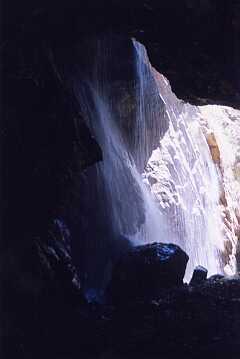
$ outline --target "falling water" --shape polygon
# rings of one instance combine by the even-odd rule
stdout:
[[[99,180],[103,183],[105,195],[104,200],[105,204],[104,208],[108,213],[110,225],[116,237],[122,236],[132,240],[147,241],[150,237],[153,240],[159,240],[159,234],[163,226],[161,222],[161,214],[142,180],[141,174],[139,173],[132,155],[128,150],[121,132],[117,126],[116,112],[109,102],[109,97],[95,83],[95,87],[91,91],[93,98],[93,107],[98,110],[96,122],[96,112],[89,107],[87,111],[89,119],[93,127],[94,134],[101,146],[103,153],[103,162],[96,165],[98,172]]]
[[[100,145],[102,150],[103,161],[85,171],[81,177],[82,207],[79,220],[85,229],[82,235],[88,243],[93,243],[86,257],[91,257],[91,265],[87,265],[87,292],[91,287],[104,286],[108,276],[107,272],[111,266],[112,256],[116,256],[116,251],[121,252],[127,245],[167,240],[167,230],[163,214],[159,210],[157,201],[144,183],[141,173],[148,159],[168,126],[168,120],[164,115],[164,104],[159,93],[155,80],[147,64],[145,64],[144,74],[149,79],[143,85],[142,76],[138,73],[134,60],[131,69],[132,80],[127,91],[130,104],[133,108],[132,118],[125,118],[126,109],[125,105],[119,105],[123,100],[123,94],[115,91],[111,71],[112,63],[117,60],[110,48],[115,45],[107,40],[96,41],[95,61],[91,72],[85,75],[85,80],[81,82],[77,75],[73,80],[73,85],[76,96],[81,104],[81,109],[90,129]],[[100,285],[98,276],[104,266],[106,269]],[[148,98],[146,105],[141,105],[145,93]],[[135,61],[135,49],[131,44],[132,55]],[[126,122],[131,133],[125,130]],[[117,83],[117,88],[123,84]]]
[[[88,287],[96,287],[96,274],[103,271],[103,267],[107,268],[104,273],[102,281],[106,281],[114,250],[120,251],[123,243],[139,244],[149,242],[172,242],[181,246],[188,254],[190,258],[185,279],[189,279],[194,267],[199,264],[208,268],[210,274],[223,272],[223,264],[219,255],[224,249],[221,212],[219,208],[219,177],[218,170],[212,159],[206,139],[200,125],[198,108],[184,103],[176,98],[172,92],[168,81],[151,67],[144,47],[134,40],[131,46],[133,64],[128,69],[132,77],[127,79],[127,86],[114,77],[114,70],[118,61],[113,42],[106,40],[97,41],[92,68],[83,81],[75,74],[73,87],[88,125],[101,147],[103,154],[103,161],[86,171],[81,177],[82,207],[80,221],[85,230],[82,234],[89,243],[93,243],[89,255],[92,263],[84,268],[88,274]]]
[[[223,267],[220,258],[220,252],[224,250],[224,238],[222,230],[223,225],[219,205],[219,176],[217,168],[213,162],[207,142],[198,120],[198,108],[179,101],[173,93],[167,80],[152,68],[152,72],[157,84],[159,93],[164,103],[165,113],[169,121],[169,127],[163,139],[159,139],[158,147],[153,152],[142,176],[148,184],[152,193],[157,197],[160,211],[164,218],[167,228],[167,238],[161,238],[161,241],[167,240],[179,244],[188,254],[190,258],[185,279],[189,279],[192,271],[195,266],[200,264],[208,268],[210,274],[221,272]],[[134,45],[138,53],[138,57],[143,64],[148,62],[145,48],[134,40]],[[144,84],[147,80],[140,64],[138,67],[139,77],[143,77],[140,81]],[[159,115],[154,113],[155,121],[159,121]],[[139,107],[143,113],[145,105]],[[143,92],[142,104],[145,101]],[[142,121],[143,114],[138,118]]]

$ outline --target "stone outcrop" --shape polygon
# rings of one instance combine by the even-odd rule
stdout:
[[[153,298],[158,295],[164,289],[183,285],[183,279],[188,259],[187,254],[179,247],[173,244],[157,243],[134,247],[126,254],[121,257],[113,270],[112,280],[109,287],[109,292],[110,296],[114,302],[126,302],[134,300],[137,298]]]
[[[218,166],[220,166],[220,151],[215,137],[214,133],[209,133],[206,135],[206,139],[212,156],[213,162]]]
[[[198,285],[205,281],[207,279],[207,275],[208,271],[207,269],[201,266],[197,266],[194,270],[191,280],[189,284],[195,286],[193,285]]]

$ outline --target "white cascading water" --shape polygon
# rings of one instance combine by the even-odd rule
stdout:
[[[163,217],[154,198],[142,180],[142,176],[137,167],[143,168],[144,157],[151,152],[147,132],[155,130],[159,138],[161,131],[160,126],[153,126],[158,114],[156,112],[155,108],[158,104],[152,104],[152,108],[147,110],[148,118],[144,118],[143,111],[142,101],[145,95],[141,85],[142,78],[141,73],[139,79],[140,85],[136,86],[141,91],[140,102],[136,101],[142,109],[138,111],[135,120],[133,139],[133,148],[132,152],[127,144],[126,137],[118,124],[121,120],[121,110],[118,109],[118,99],[114,99],[111,93],[112,89],[107,78],[107,70],[102,63],[96,65],[93,79],[87,83],[88,90],[86,94],[81,88],[79,95],[82,101],[84,97],[85,107],[85,115],[88,120],[88,124],[101,147],[104,160],[96,165],[98,174],[98,182],[102,183],[101,191],[104,190],[104,210],[107,213],[109,225],[116,238],[128,238],[131,242],[135,244],[160,241],[163,234],[164,237],[165,224]],[[162,104],[162,100],[157,92],[158,101]],[[88,100],[91,95],[91,101]],[[139,96],[138,92],[135,96]],[[101,51],[101,56],[104,55]]]
[[[198,120],[198,108],[184,103],[175,97],[167,80],[161,75],[152,69],[158,88],[159,93],[165,105],[165,111],[169,121],[169,128],[163,138],[159,140],[159,145],[153,152],[149,159],[143,175],[144,180],[149,186],[150,190],[158,200],[160,212],[164,217],[168,232],[167,238],[161,238],[161,241],[171,241],[181,246],[188,254],[190,258],[185,278],[189,280],[193,269],[197,264],[207,267],[210,274],[221,273],[223,269],[220,254],[224,249],[223,223],[219,206],[219,179],[218,170],[212,159],[208,145]],[[134,45],[142,62],[149,63],[145,48],[134,40]],[[138,65],[139,76],[144,78],[140,81],[145,82],[144,73]],[[154,120],[159,121],[159,117]]]
[[[227,253],[228,259],[225,268],[225,272],[228,274],[233,274],[236,270],[237,265],[236,260],[237,255],[239,263],[239,250],[240,228],[240,148],[240,111],[229,107],[213,105],[199,107],[199,121],[207,139],[209,138],[214,150],[217,143],[220,160],[218,162],[218,166],[220,171],[221,181],[221,200],[220,205],[224,226],[223,230],[225,242],[225,256]]]
[[[152,82],[147,88],[151,90],[149,96],[155,91],[155,98],[153,103],[150,97],[145,109],[145,117],[138,109],[145,95],[142,91],[142,75],[136,80],[136,84],[132,86],[131,99],[137,109],[133,121],[133,131],[129,139],[121,125],[124,116],[125,106],[119,106],[120,98],[114,95],[113,84],[109,78],[109,65],[111,68],[112,55],[108,47],[108,41],[96,43],[96,59],[91,74],[87,74],[84,83],[77,76],[72,80],[75,94],[81,104],[81,109],[90,129],[100,146],[102,151],[103,161],[94,165],[94,170],[88,168],[82,175],[85,189],[81,188],[86,198],[86,210],[81,210],[82,221],[84,229],[82,234],[87,242],[89,247],[89,253],[84,256],[89,258],[90,264],[87,264],[87,283],[85,289],[88,296],[95,296],[95,287],[100,292],[108,280],[112,262],[111,254],[115,252],[114,246],[120,251],[128,243],[136,244],[161,241],[171,241],[167,237],[167,231],[163,214],[159,210],[157,202],[143,181],[140,169],[144,169],[144,164],[152,151],[152,145],[148,143],[152,137],[159,138],[166,127],[162,118],[158,123],[156,120],[163,110],[163,103],[157,89],[153,76],[150,77]],[[136,68],[132,68],[132,77],[136,78]],[[100,272],[104,272],[101,279],[96,279]],[[149,75],[149,67],[145,73]],[[150,133],[156,133],[153,137]],[[92,193],[96,194],[94,199]],[[82,197],[81,202],[85,202]]]
[[[89,126],[101,147],[103,154],[103,161],[96,165],[98,191],[102,193],[101,204],[101,216],[108,219],[108,225],[116,239],[126,238],[134,244],[157,242],[176,243],[186,251],[190,258],[185,277],[188,281],[195,266],[202,265],[208,269],[209,275],[223,272],[225,264],[221,256],[224,251],[224,226],[221,209],[219,205],[220,191],[219,183],[220,179],[219,169],[214,162],[200,120],[200,109],[185,103],[175,97],[167,80],[151,67],[144,47],[133,39],[135,54],[135,116],[131,144],[127,142],[126,135],[121,126],[122,114],[117,102],[113,95],[112,83],[107,80],[107,70],[102,63],[96,65],[91,78],[80,88],[76,80],[75,91],[80,103],[85,102],[84,114],[88,121]],[[230,272],[234,272],[234,258],[228,266]],[[111,58],[111,52],[107,52],[107,56]]]

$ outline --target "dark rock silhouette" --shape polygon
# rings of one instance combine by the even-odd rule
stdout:
[[[189,284],[192,285],[197,285],[201,283],[207,279],[207,275],[208,271],[207,269],[201,266],[197,266],[194,270],[191,280]]]
[[[172,244],[156,243],[133,247],[128,253],[122,256],[113,270],[113,275],[109,290],[110,295],[114,303],[131,301],[137,298],[153,298],[158,295],[164,289],[183,285],[183,279],[188,259],[187,255],[179,246]]]

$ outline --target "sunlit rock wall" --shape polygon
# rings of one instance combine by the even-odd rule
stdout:
[[[219,169],[220,182],[221,186],[220,200],[219,204],[221,209],[224,225],[223,232],[224,230],[225,241],[224,245],[225,249],[224,255],[226,261],[233,262],[235,254],[237,259],[237,268],[239,268],[239,245],[240,233],[239,229],[240,221],[240,111],[232,108],[214,105],[199,107],[200,112],[199,117],[202,127],[208,141],[211,151],[214,160]]]

